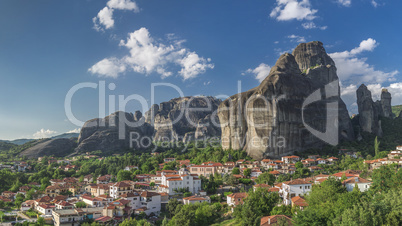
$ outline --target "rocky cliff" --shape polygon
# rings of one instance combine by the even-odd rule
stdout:
[[[327,138],[328,143],[336,143],[340,140],[354,140],[354,134],[346,106],[339,96],[339,86],[335,63],[326,53],[321,42],[302,43],[290,54],[283,54],[272,68],[266,79],[257,87],[243,93],[237,94],[227,99],[219,106],[218,113],[222,131],[222,145],[224,149],[245,149],[250,156],[256,159],[260,159],[266,156],[276,157],[311,148],[322,147],[326,143],[316,136]],[[306,99],[310,101],[310,104],[306,104]]]
[[[130,148],[130,133],[133,133],[132,138],[135,139],[138,137],[152,137],[153,133],[153,128],[147,123],[146,123],[144,118],[137,118],[139,117],[138,113],[135,114],[123,112],[116,112],[102,119],[97,118],[87,121],[82,128],[78,140],[78,146],[75,150],[76,153],[85,152],[89,152],[99,150],[106,152],[112,152]],[[134,148],[144,148],[136,142],[135,142],[131,142]]]
[[[149,141],[181,141],[188,142],[197,139],[202,139],[214,136],[220,136],[219,120],[216,115],[216,111],[221,101],[212,97],[185,97],[181,98],[176,98],[158,105],[153,105],[143,116],[140,111],[136,111],[134,114],[125,112],[116,112],[102,119],[93,119],[86,122],[82,128],[78,140],[78,146],[75,150],[75,153],[89,152],[99,150],[106,152],[112,152],[131,148],[130,147],[130,134],[133,134],[132,139],[147,137]],[[138,149],[145,148],[142,146],[135,146],[138,142],[132,142],[133,148]],[[119,135],[122,135],[122,139],[119,139]],[[122,127],[123,134],[120,133]]]
[[[172,141],[176,140],[188,142],[197,139],[202,139],[215,136],[220,136],[220,125],[219,120],[216,115],[216,111],[221,102],[222,101],[213,97],[197,96],[199,97],[190,97],[176,98],[169,101],[160,103],[160,105],[153,105],[148,112],[145,113],[146,122],[150,124],[154,127],[155,133],[154,140],[159,141]]]
[[[359,116],[359,126],[362,131],[375,134],[377,136],[383,136],[383,130],[382,130],[380,117],[394,118],[394,114],[392,112],[391,100],[392,100],[391,94],[389,93],[387,89],[383,89],[381,93],[381,99],[375,102],[373,101],[371,92],[363,83],[356,92]]]

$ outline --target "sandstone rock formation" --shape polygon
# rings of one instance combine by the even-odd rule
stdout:
[[[318,136],[324,139],[328,138],[332,141],[326,141],[332,143],[338,142],[337,136],[341,140],[354,140],[354,134],[350,118],[345,105],[339,96],[339,84],[337,79],[335,63],[326,53],[321,42],[302,43],[294,50],[293,54],[283,54],[276,63],[265,80],[257,87],[243,93],[237,94],[224,101],[219,107],[218,114],[222,131],[222,145],[224,149],[245,149],[249,155],[256,159],[260,159],[267,156],[276,157],[289,154],[307,149],[321,147],[326,143],[317,137]],[[308,97],[312,104],[304,104]],[[325,87],[329,89],[320,90]]]
[[[38,158],[38,157],[54,155],[56,157],[62,157],[67,155],[73,152],[76,145],[75,138],[68,139],[66,138],[60,138],[56,139],[51,139],[41,140],[35,145],[25,150],[18,155],[22,156],[26,156],[28,158]]]
[[[356,91],[359,116],[359,124],[362,131],[372,133],[378,136],[382,136],[382,131],[381,124],[379,116],[382,109],[378,103],[380,102],[375,103],[372,99],[372,94],[363,83]]]
[[[137,140],[137,137],[144,138],[149,141],[181,141],[188,142],[197,139],[203,139],[207,137],[220,136],[219,120],[216,115],[216,111],[221,101],[212,97],[185,97],[183,98],[176,98],[158,105],[154,105],[143,116],[140,111],[136,111],[134,114],[125,112],[116,112],[102,119],[93,119],[86,122],[82,128],[78,140],[78,146],[75,150],[75,154],[85,152],[89,152],[99,150],[106,152],[112,152],[131,148],[130,143],[130,134],[134,134],[131,138]],[[144,148],[144,146],[135,146],[138,142],[131,142],[134,146],[132,147],[136,149]],[[122,134],[122,140],[118,137]]]
[[[383,134],[380,117],[394,118],[394,114],[392,112],[391,100],[392,100],[391,94],[389,93],[387,89],[382,89],[381,95],[381,99],[375,102],[373,101],[371,93],[363,83],[356,92],[357,96],[357,100],[359,115],[359,124],[362,131],[372,133],[378,136],[382,136]]]
[[[220,136],[220,125],[219,120],[216,116],[216,111],[221,101],[213,97],[208,97],[200,96],[198,97],[190,97],[176,98],[169,101],[160,103],[160,105],[153,105],[148,112],[145,113],[146,122],[151,124],[154,128],[155,132],[154,140],[159,141],[171,141],[178,140],[187,142],[196,139],[202,139],[206,137]]]
[[[82,128],[78,140],[78,147],[75,149],[76,153],[89,152],[99,150],[106,152],[111,152],[130,148],[130,132],[133,139],[137,139],[137,136],[142,137],[152,137],[153,133],[152,127],[142,118],[138,119],[138,113],[136,113],[136,118],[132,113],[120,112],[116,112],[102,119],[97,118],[87,121]],[[144,148],[144,146],[138,145],[138,142],[132,142],[133,148]]]

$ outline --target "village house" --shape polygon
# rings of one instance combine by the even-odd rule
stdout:
[[[326,159],[318,158],[316,160],[318,165],[319,164],[326,164],[327,162],[327,160]]]
[[[279,192],[283,199],[283,204],[288,205],[292,204],[291,203],[291,199],[294,197],[306,194],[310,192],[312,187],[312,183],[302,179],[296,179],[291,181],[283,182],[282,185],[280,192]]]
[[[285,156],[281,158],[283,162],[287,164],[290,163],[295,163],[299,161],[300,161],[300,157],[298,156],[294,156],[295,155],[291,156]]]
[[[196,196],[192,196],[183,198],[183,203],[186,204],[192,204],[206,202],[210,203],[211,201],[209,197],[207,196],[200,196],[194,195]]]
[[[223,171],[223,165],[220,163],[215,163],[209,162],[208,164],[204,163],[201,165],[194,165],[190,167],[190,170],[191,174],[196,174],[199,176],[209,177],[209,175],[217,173],[221,174]]]
[[[47,204],[44,204],[37,206],[36,209],[38,212],[42,214],[47,216],[52,215],[52,211],[56,209],[56,206],[55,205]]]
[[[367,180],[363,178],[357,177],[354,177],[347,179],[342,182],[342,183],[346,188],[346,190],[350,192],[353,191],[354,187],[357,186],[360,191],[363,192],[367,191],[370,187],[372,182]]]
[[[285,219],[285,222],[286,220],[288,226],[294,225],[292,223],[292,219],[284,215],[271,215],[273,216],[268,216],[262,217],[260,222],[260,226],[264,226],[277,225],[278,221],[281,219]]]
[[[131,185],[124,182],[118,182],[110,186],[109,193],[110,197],[114,198],[115,199],[119,198],[121,195],[129,193],[133,191],[133,189]]]
[[[161,183],[158,188],[158,192],[164,192],[170,194],[168,195],[173,195],[181,191],[188,191],[193,193],[194,194],[198,193],[201,189],[201,181],[198,177],[198,176],[194,174],[190,174],[187,169],[180,169],[178,174],[162,174]]]
[[[66,193],[68,190],[68,188],[63,185],[61,185],[55,184],[57,185],[52,185],[47,187],[45,190],[45,195],[49,196],[50,197],[55,197],[62,194]]]
[[[296,196],[291,199],[292,205],[292,207],[299,207],[302,211],[306,206],[307,208],[308,204],[306,200],[305,201],[304,197],[300,196]]]
[[[167,163],[176,161],[176,159],[174,158],[164,158],[164,162]]]
[[[66,201],[62,201],[64,200],[57,202],[55,204],[55,209],[73,209],[74,207],[75,206],[70,203]]]
[[[99,208],[95,208],[73,209],[69,209],[55,210],[52,212],[52,216],[54,223],[55,226],[79,226],[84,219],[96,219],[102,217],[102,213],[103,207],[97,207]]]
[[[338,162],[339,159],[335,157],[331,157],[327,159],[327,162],[330,164],[334,164],[332,163]]]
[[[97,184],[107,184],[111,181],[112,177],[111,175],[103,175],[105,176],[101,176],[97,178]]]
[[[243,200],[249,195],[245,192],[241,192],[243,193],[234,193],[227,195],[227,202],[228,206],[235,207],[235,206],[243,204]]]
[[[136,170],[138,169],[138,166],[127,166],[123,169],[127,171]]]

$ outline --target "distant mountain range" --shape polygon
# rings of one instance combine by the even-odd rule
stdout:
[[[22,145],[28,142],[35,140],[36,139],[27,139],[21,138],[23,139],[7,140],[0,140],[0,142],[4,142],[18,145]],[[51,137],[50,139],[54,139],[65,138],[69,139],[70,138],[77,138],[79,137],[79,133],[66,133]]]

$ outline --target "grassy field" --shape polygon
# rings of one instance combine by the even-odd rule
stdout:
[[[398,105],[396,106],[392,106],[392,111],[396,116],[397,118],[402,110],[402,105]]]

